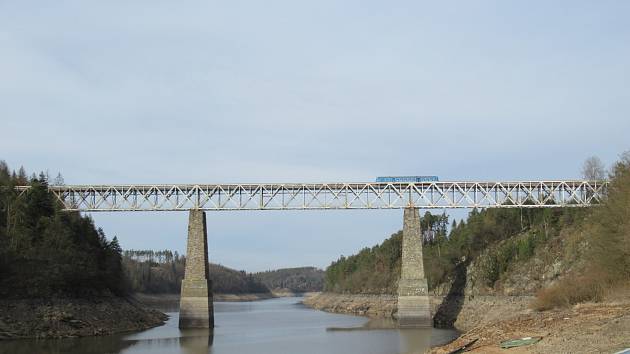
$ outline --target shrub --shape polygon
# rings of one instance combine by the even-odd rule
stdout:
[[[606,277],[592,273],[586,276],[570,276],[561,280],[557,283],[549,287],[539,291],[532,307],[537,310],[542,311],[558,307],[567,307],[578,303],[590,301],[601,301],[607,289]]]

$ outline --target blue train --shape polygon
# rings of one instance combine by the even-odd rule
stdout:
[[[376,180],[377,183],[400,183],[398,182],[406,183],[429,182],[438,182],[439,180],[438,176],[387,176],[385,177],[377,177]]]

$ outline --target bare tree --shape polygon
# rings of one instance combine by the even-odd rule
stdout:
[[[585,160],[582,170],[582,174],[584,179],[591,180],[600,180],[605,179],[605,167],[599,157],[595,156],[591,156]]]

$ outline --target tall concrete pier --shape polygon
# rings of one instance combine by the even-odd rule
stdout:
[[[214,328],[213,303],[211,281],[209,280],[208,251],[206,221],[206,216],[204,211],[196,209],[190,209],[189,216],[188,235],[185,274],[181,287],[179,328]]]
[[[408,207],[404,209],[404,219],[402,249],[401,279],[399,280],[398,295],[398,319],[400,327],[428,327],[432,326],[432,322],[427,282],[424,272],[422,245],[422,239],[419,213],[417,208]]]

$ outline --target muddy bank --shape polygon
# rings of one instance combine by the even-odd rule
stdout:
[[[86,299],[61,298],[57,299],[30,299],[0,300],[0,339],[37,338],[54,338],[104,335],[116,333],[142,330],[162,325],[168,317],[163,313],[148,308],[131,298],[112,297]]]
[[[179,294],[151,294],[137,293],[133,295],[134,299],[151,308],[166,309],[171,309],[175,312],[179,307],[180,298]],[[271,293],[259,293],[255,294],[213,294],[213,301],[218,302],[228,302],[251,301],[270,299],[276,297],[278,297]]]

